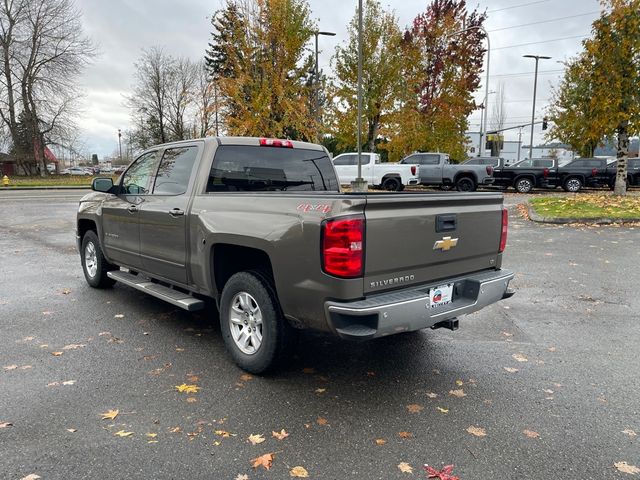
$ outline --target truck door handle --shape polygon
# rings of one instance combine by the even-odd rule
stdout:
[[[138,207],[135,205],[131,205],[126,209],[131,213],[139,212],[137,211],[139,210]]]
[[[173,208],[175,209],[170,210],[169,213],[172,217],[181,216],[182,216],[184,215],[184,211],[178,208]]]
[[[457,218],[455,214],[451,214],[449,215],[437,215],[436,220],[436,232],[440,233],[441,232],[447,232],[456,230],[457,226]]]

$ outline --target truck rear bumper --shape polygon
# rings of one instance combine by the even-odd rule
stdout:
[[[491,270],[461,277],[445,279],[435,283],[372,296],[354,302],[342,302],[328,301],[324,303],[327,320],[334,331],[342,338],[355,339],[368,339],[427,328],[443,321],[474,312],[513,294],[508,288],[509,283],[514,276],[513,272],[506,270]],[[446,284],[454,284],[452,303],[433,308],[430,306],[429,289]]]

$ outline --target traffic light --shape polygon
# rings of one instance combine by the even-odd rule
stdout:
[[[548,118],[546,117],[544,117],[542,123],[542,130],[546,130],[548,127]]]

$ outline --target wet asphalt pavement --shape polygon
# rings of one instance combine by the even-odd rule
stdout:
[[[423,463],[439,468],[450,463],[461,480],[518,479],[634,479],[613,466],[617,461],[640,467],[640,377],[640,247],[640,228],[620,227],[587,228],[540,225],[523,220],[513,206],[523,197],[507,195],[511,223],[504,267],[516,270],[515,297],[460,320],[460,331],[426,331],[364,343],[349,343],[315,333],[302,334],[295,356],[284,370],[266,377],[246,376],[228,358],[212,312],[192,315],[122,285],[101,292],[86,286],[74,242],[74,215],[80,192],[0,192],[0,479],[19,479],[34,473],[45,479],[109,478],[198,479],[286,479],[291,468],[301,466],[315,479],[424,479]],[[272,470],[252,469],[251,460],[269,452],[274,454]],[[179,393],[176,385],[198,385],[197,393]],[[253,446],[247,437],[261,433],[265,441]],[[118,409],[115,420],[101,419],[101,413]],[[283,441],[272,438],[272,430],[290,433]],[[413,468],[413,473],[400,472],[401,461]]]

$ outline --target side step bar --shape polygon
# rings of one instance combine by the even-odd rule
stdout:
[[[119,282],[138,290],[165,301],[173,305],[188,311],[195,311],[204,309],[205,302],[180,291],[149,281],[145,278],[127,272],[121,271],[110,271],[107,273],[108,277]]]

